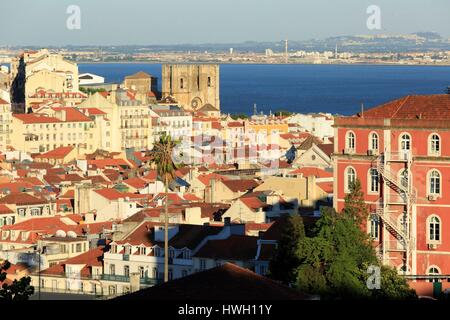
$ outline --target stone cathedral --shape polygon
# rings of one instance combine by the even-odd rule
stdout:
[[[207,113],[220,111],[219,84],[219,65],[213,64],[164,64],[162,68],[162,97],[172,96],[186,111],[201,111]]]

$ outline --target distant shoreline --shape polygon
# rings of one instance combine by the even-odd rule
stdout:
[[[96,62],[92,61],[77,61],[76,64],[142,64],[208,64],[231,65],[295,65],[316,65],[320,66],[329,65],[350,66],[354,65],[355,66],[405,66],[409,67],[413,66],[434,67],[450,67],[450,63],[446,64],[411,64],[389,63],[361,63],[363,62],[355,63],[323,63],[319,64],[311,63],[270,63],[256,62],[252,63],[246,62],[226,62],[194,61],[185,62],[171,61],[158,62],[148,61],[100,61]]]

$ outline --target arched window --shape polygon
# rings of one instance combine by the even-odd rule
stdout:
[[[375,192],[379,192],[379,174],[376,168],[370,168],[369,171],[369,191],[374,193]]]
[[[439,195],[441,192],[441,177],[440,173],[436,170],[433,170],[429,175],[429,193],[432,195]]]
[[[374,132],[370,134],[370,139],[369,143],[370,147],[370,150],[378,150],[379,148],[379,138],[377,133]]]
[[[379,218],[376,214],[372,214],[369,218],[370,220],[370,226],[369,230],[370,236],[372,239],[377,239],[379,238],[380,222]]]
[[[435,276],[440,275],[440,271],[438,267],[434,266],[430,266],[427,273],[430,276]],[[427,281],[432,282],[438,282],[441,281],[437,278],[431,278]]]
[[[436,216],[432,216],[428,218],[428,238],[429,242],[440,242],[441,240],[441,223],[439,217]]]
[[[411,150],[411,139],[410,135],[405,133],[401,135],[400,143],[400,147],[402,151],[407,151]]]
[[[184,87],[184,79],[182,78],[180,78],[180,88],[183,89]]]
[[[440,155],[440,149],[441,151],[440,144],[440,139],[439,135],[435,134],[432,134],[429,139],[429,153],[432,155]]]
[[[353,184],[356,180],[356,174],[355,170],[351,167],[348,167],[346,171],[346,191],[348,192],[350,191]]]
[[[347,134],[346,144],[346,148],[348,149],[355,150],[355,134],[352,132],[350,130]]]

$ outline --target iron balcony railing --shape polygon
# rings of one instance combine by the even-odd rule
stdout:
[[[129,283],[130,281],[130,276],[118,275],[103,274],[102,276],[101,274],[101,280],[108,281]],[[144,277],[140,279],[140,284],[149,285],[155,285],[161,282],[161,280],[152,278]]]

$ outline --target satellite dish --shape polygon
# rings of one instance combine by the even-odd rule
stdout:
[[[66,237],[66,232],[62,230],[57,230],[55,234],[56,237]]]
[[[73,231],[68,231],[67,233],[67,237],[73,238],[77,238],[77,234]]]

